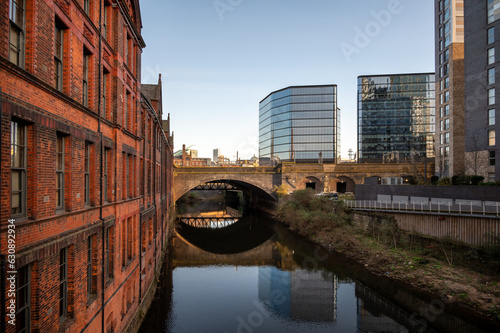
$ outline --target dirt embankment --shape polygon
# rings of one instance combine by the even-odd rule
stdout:
[[[481,315],[500,321],[500,278],[499,274],[481,272],[472,269],[451,264],[447,261],[440,260],[435,258],[436,254],[448,256],[448,260],[453,261],[453,252],[448,252],[436,246],[420,251],[409,251],[405,249],[389,248],[370,237],[352,231],[342,230],[335,230],[327,232],[321,231],[307,237],[331,251],[335,251],[355,260],[363,265],[374,274],[386,276],[426,292],[429,292],[447,300],[451,303],[458,303]]]

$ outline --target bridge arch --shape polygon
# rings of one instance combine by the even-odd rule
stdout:
[[[349,177],[347,176],[337,176],[332,180],[330,184],[330,188],[339,193],[344,193],[349,192],[354,193],[355,189],[355,181]]]
[[[310,188],[316,191],[317,192],[322,192],[324,187],[323,183],[318,177],[310,175],[303,177],[300,181],[297,187],[297,189],[301,190],[302,189]]]
[[[175,185],[174,201],[176,201],[185,194],[196,187],[205,183],[212,182],[226,183],[238,188],[245,192],[250,192],[266,200],[277,201],[277,197],[272,188],[266,186],[258,181],[250,182],[248,178],[241,175],[236,174],[229,177],[219,174],[209,174],[202,177],[186,178],[179,186]]]

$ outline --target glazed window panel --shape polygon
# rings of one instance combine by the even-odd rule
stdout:
[[[492,27],[487,30],[487,43],[490,44],[494,43],[495,41],[495,34],[494,27]]]
[[[494,47],[489,49],[488,50],[488,65],[494,64],[495,62],[495,49]]]
[[[90,0],[84,0],[84,8],[83,6],[84,12],[88,15],[90,15]]]
[[[84,106],[88,107],[89,105],[89,73],[90,55],[87,50],[84,49],[83,58],[83,72],[82,89],[83,93],[82,102]]]
[[[17,278],[16,303],[16,333],[26,333],[31,332],[31,266],[29,265],[23,267],[18,270]]]
[[[488,125],[495,125],[496,121],[496,111],[495,109],[491,109],[489,110],[488,111]]]
[[[64,144],[65,138],[61,134],[57,134],[56,145],[56,209],[64,209]]]
[[[495,82],[495,68],[492,68],[488,69],[488,84],[494,84]]]
[[[84,204],[89,206],[90,202],[90,159],[91,147],[91,143],[86,141],[85,143],[84,158]]]
[[[493,89],[488,89],[488,105],[494,105],[496,102],[495,92],[495,88],[491,88]]]
[[[68,315],[68,248],[64,248],[60,250],[59,275],[59,316],[65,319]]]
[[[58,90],[63,91],[63,60],[64,38],[64,31],[61,25],[57,21],[55,25],[54,36],[54,87]]]
[[[22,67],[24,66],[24,47],[25,11],[25,0],[10,0],[9,7],[9,16],[10,22],[9,41],[10,45],[9,50],[9,60],[16,65]]]
[[[27,164],[27,127],[19,122],[11,121],[11,202],[11,215],[14,217],[21,217],[26,215],[26,210],[27,174],[26,170]]]
[[[489,130],[488,133],[488,145],[491,146],[495,146],[496,144],[496,134],[495,130]]]

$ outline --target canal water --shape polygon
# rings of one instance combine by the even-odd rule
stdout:
[[[290,232],[267,217],[254,213],[247,213],[222,228],[196,227],[182,223],[177,226],[177,235],[171,240],[168,257],[163,267],[156,296],[139,332],[235,332],[240,333],[265,332],[499,332],[498,327],[490,326],[487,321],[472,317],[442,300],[401,286],[387,278],[372,275],[361,266],[339,255],[328,253],[314,244]],[[216,216],[224,215],[224,205],[212,200],[203,200],[198,217],[207,217],[211,208]],[[186,216],[193,217],[196,210],[191,210]]]

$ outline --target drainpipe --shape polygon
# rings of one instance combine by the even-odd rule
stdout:
[[[98,122],[98,130],[100,149],[100,153],[99,198],[99,216],[102,226],[102,274],[102,288],[101,297],[102,319],[101,331],[105,333],[105,292],[106,278],[105,269],[106,265],[105,250],[106,243],[105,242],[105,224],[103,218],[103,155],[104,151],[103,144],[103,136],[101,131],[102,113],[102,105],[101,101],[102,95],[101,91],[102,69],[102,11],[104,3],[103,0],[99,1],[99,31],[98,76],[98,109],[99,113]]]
[[[158,136],[155,130],[154,129],[154,118],[152,118],[152,129],[155,134],[153,136],[152,141],[154,146],[153,147],[153,162],[154,166],[153,168],[155,177],[152,178],[156,179],[157,174],[156,171],[157,149],[157,142]],[[155,213],[154,218],[156,222],[158,222],[157,210],[158,204],[157,206],[156,193],[156,185],[157,181],[153,181],[153,203],[155,211]],[[156,270],[157,258],[156,232],[156,230],[154,230],[155,235],[154,240],[154,270]],[[151,108],[151,112],[156,113],[155,112],[154,108]],[[157,227],[157,223],[153,224]],[[156,115],[155,113],[155,118],[157,119]]]

